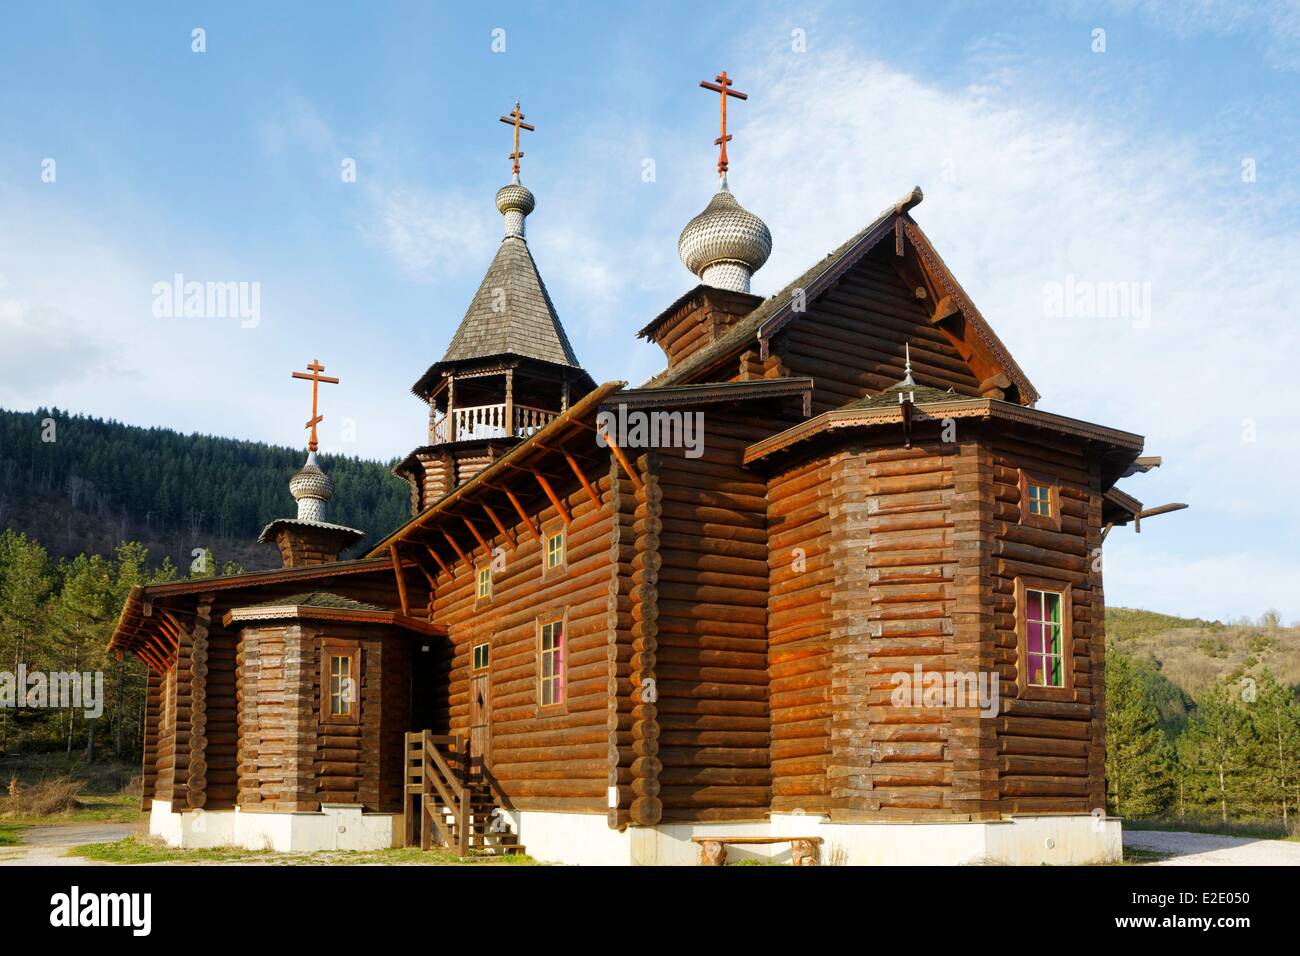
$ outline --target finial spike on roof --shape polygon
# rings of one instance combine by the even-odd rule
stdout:
[[[900,384],[907,386],[914,386],[915,384],[912,375],[912,370],[910,362],[910,344],[905,342],[905,376]]]

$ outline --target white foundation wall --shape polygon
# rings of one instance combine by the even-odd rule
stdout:
[[[698,865],[699,849],[692,836],[738,836],[821,837],[820,860],[821,865],[963,865],[986,864],[1027,865],[1083,865],[1121,862],[1121,820],[1089,815],[1028,815],[998,821],[913,823],[883,822],[834,823],[816,815],[775,815],[769,820],[704,823],[668,823],[653,827],[632,827],[622,832],[609,829],[604,815],[527,812],[511,813],[514,828],[529,855],[541,861],[574,865]],[[726,847],[729,864],[747,859],[788,865],[792,853],[788,843]]]
[[[653,827],[631,827],[621,832],[609,828],[605,814],[512,811],[511,826],[531,857],[547,863],[593,866],[697,866],[700,848],[690,838],[740,836],[821,837],[821,865],[963,865],[988,863],[1014,865],[1081,865],[1121,862],[1121,820],[1091,815],[1025,815],[998,821],[901,823],[897,822],[834,823],[817,815],[775,815],[769,820],[704,823],[668,823]],[[400,845],[402,818],[392,814],[365,814],[354,805],[326,805],[319,813],[252,813],[233,810],[172,812],[170,802],[153,800],[149,830],[172,846],[191,848],[230,846],[286,852],[381,849]],[[728,863],[750,859],[788,865],[792,856],[788,842],[770,845],[726,847]]]
[[[171,846],[189,848],[235,846],[248,849],[287,852],[309,852],[327,850],[374,850],[400,845],[401,816],[392,814],[368,814],[355,805],[324,805],[319,812],[289,813],[242,812],[238,809],[173,811],[169,801],[154,800],[151,807],[150,832]]]

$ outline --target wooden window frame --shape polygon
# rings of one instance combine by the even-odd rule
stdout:
[[[541,557],[543,574],[544,578],[566,574],[568,569],[568,549],[567,526],[562,526],[556,531],[542,530],[542,538]],[[561,548],[562,552],[560,561],[552,567],[549,561],[549,548],[551,539],[557,536],[561,538]]]
[[[1073,701],[1077,699],[1074,673],[1072,584],[1059,580],[1017,575],[1015,579],[1015,610],[1017,641],[1017,679],[1018,697],[1023,700]],[[1061,603],[1062,687],[1051,687],[1032,684],[1029,678],[1028,623],[1027,593],[1031,590],[1060,594]]]
[[[537,710],[539,714],[567,714],[570,696],[569,677],[569,665],[570,653],[568,608],[562,612],[539,615],[535,621],[536,675],[536,696]],[[548,704],[543,703],[542,643],[544,626],[560,623],[562,645],[559,677],[561,694],[560,701]]]
[[[1060,531],[1061,527],[1060,488],[1058,481],[1046,475],[1021,468],[1018,473],[1020,524],[1028,526]],[[1050,515],[1031,514],[1029,490],[1031,484],[1048,488]]]
[[[486,670],[490,667],[491,657],[491,649],[489,641],[480,641],[471,645],[471,672],[477,672]],[[477,658],[477,651],[481,648],[485,648],[485,663],[479,664]]]
[[[361,719],[362,696],[361,691],[361,645],[359,641],[327,638],[320,643],[320,706],[322,723],[349,724],[359,724]],[[355,694],[349,714],[332,714],[332,696],[333,660],[336,656],[350,658],[349,670]]]
[[[476,566],[474,576],[475,606],[484,603],[491,603],[494,584],[491,561]],[[487,594],[480,594],[480,584],[485,571],[487,583]]]

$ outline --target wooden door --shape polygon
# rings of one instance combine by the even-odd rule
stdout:
[[[485,766],[490,758],[490,684],[488,670],[473,673],[471,677],[471,704],[469,749],[472,757],[481,758]]]

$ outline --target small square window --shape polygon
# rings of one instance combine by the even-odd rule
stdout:
[[[1062,595],[1056,592],[1026,589],[1024,593],[1027,646],[1028,683],[1032,686],[1061,688],[1065,686],[1062,611]]]
[[[1047,485],[1029,482],[1027,486],[1027,501],[1029,514],[1045,517],[1051,517],[1053,513],[1052,509],[1051,488]]]
[[[492,591],[491,565],[485,565],[477,570],[477,576],[476,598],[481,599],[490,598]]]
[[[489,661],[489,643],[482,643],[474,646],[472,652],[473,669],[478,670],[487,668]]]
[[[547,536],[546,565],[548,570],[563,565],[565,558],[565,548],[564,531]]]
[[[542,624],[540,631],[539,646],[539,701],[542,706],[549,706],[563,703],[565,694],[564,675],[564,624],[562,619]]]

